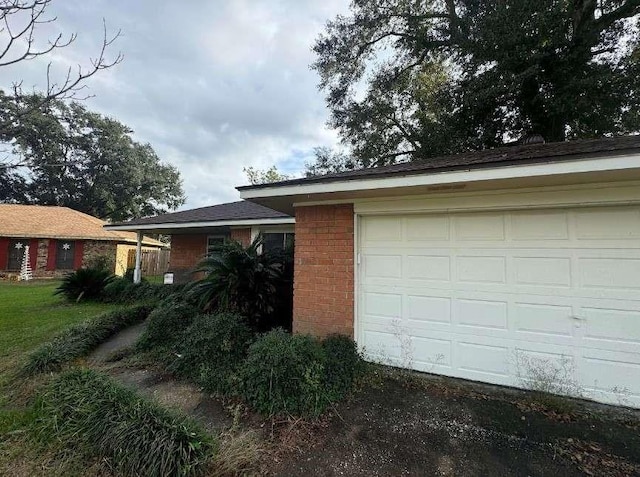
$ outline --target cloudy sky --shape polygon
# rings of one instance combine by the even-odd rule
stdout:
[[[311,159],[313,146],[337,146],[337,134],[325,126],[328,115],[322,95],[317,89],[318,75],[308,67],[315,58],[310,48],[328,20],[348,10],[348,0],[193,0],[186,2],[159,0],[54,0],[48,12],[58,20],[41,31],[51,37],[58,31],[79,34],[76,43],[46,59],[53,62],[53,71],[63,74],[68,65],[85,64],[96,54],[101,42],[103,17],[111,31],[122,29],[122,35],[112,47],[111,55],[122,52],[125,61],[110,70],[104,71],[88,82],[88,92],[95,96],[85,101],[90,109],[114,117],[135,130],[135,139],[152,145],[163,161],[173,164],[181,171],[187,196],[186,209],[239,199],[234,186],[247,183],[243,167],[252,166],[263,169],[275,164],[282,172],[300,174],[306,161]],[[0,88],[19,78],[23,79],[25,87],[42,87],[47,61],[34,60],[0,72]]]

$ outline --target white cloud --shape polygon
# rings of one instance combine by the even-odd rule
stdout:
[[[52,4],[52,14],[58,17],[56,24],[47,27],[50,34],[62,30],[80,34],[74,46],[59,52],[55,67],[83,62],[95,54],[100,42],[103,16],[111,28],[121,28],[123,34],[113,49],[123,51],[125,61],[113,69],[103,72],[88,83],[94,97],[86,101],[89,108],[116,118],[134,129],[136,140],[150,143],[162,159],[177,166],[181,172],[188,197],[187,208],[238,199],[234,186],[246,183],[242,168],[249,166],[265,168],[275,164],[288,173],[300,172],[315,146],[337,144],[337,134],[324,126],[328,116],[321,93],[316,88],[318,77],[308,66],[315,60],[310,48],[326,21],[347,10],[347,0],[285,0],[265,2],[245,0],[174,2],[151,0],[132,2],[125,0],[59,0]],[[13,78],[23,78],[31,85],[42,81],[46,62],[34,61],[0,72],[0,85],[8,85]]]

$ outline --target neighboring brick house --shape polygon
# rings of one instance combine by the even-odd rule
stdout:
[[[106,257],[114,263],[114,273],[123,275],[127,264],[118,263],[117,257],[126,257],[127,251],[135,247],[136,235],[129,232],[112,232],[103,229],[104,221],[91,216],[65,207],[4,204],[0,204],[0,273],[7,275],[18,274],[23,260],[25,247],[29,245],[29,254],[30,264],[35,278],[59,277],[88,264],[98,257]],[[145,250],[155,250],[166,246],[155,239],[145,238],[143,242]]]
[[[559,375],[585,398],[640,407],[640,136],[624,137],[512,146],[368,169],[238,188],[241,198],[296,216],[293,331],[321,335],[338,332],[354,337],[368,359],[443,375],[519,387],[543,373]]]
[[[169,272],[174,273],[174,282],[184,282],[194,277],[193,271],[210,250],[224,240],[236,240],[247,246],[259,233],[264,237],[264,247],[273,248],[281,248],[293,239],[295,219],[289,215],[247,201],[239,201],[166,214],[153,217],[135,219],[127,222],[104,225],[107,231],[132,231],[142,233],[158,233],[171,236],[171,253]]]

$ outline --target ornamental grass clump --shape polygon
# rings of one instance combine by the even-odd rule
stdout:
[[[105,313],[83,323],[78,324],[69,328],[56,336],[50,341],[36,348],[28,357],[22,372],[27,375],[60,370],[63,365],[75,359],[86,355],[101,343],[125,328],[144,321],[153,308],[146,305],[141,305]]]
[[[149,314],[147,327],[140,336],[136,344],[137,349],[144,351],[169,349],[173,348],[180,339],[182,334],[190,325],[198,312],[197,308],[182,300],[177,297],[171,297],[164,300]]]
[[[214,440],[192,421],[184,416],[140,397],[134,392],[120,385],[110,378],[92,370],[76,369],[64,373],[57,377],[38,398],[36,409],[38,417],[36,427],[40,437],[58,439],[90,456],[105,459],[109,466],[120,475],[170,476],[184,476],[201,475],[212,460],[217,446]]]

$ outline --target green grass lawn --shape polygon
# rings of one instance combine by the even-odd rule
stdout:
[[[63,329],[108,310],[115,309],[115,305],[98,303],[68,303],[60,296],[54,296],[53,292],[60,282],[54,281],[35,281],[33,282],[0,282],[0,362],[11,361],[45,341]]]
[[[32,419],[28,406],[12,402],[8,396],[15,388],[14,373],[28,353],[39,345],[53,338],[56,334],[72,325],[91,318],[106,311],[116,309],[118,305],[86,302],[82,303],[70,303],[60,296],[53,296],[55,288],[59,285],[59,281],[33,281],[31,282],[0,282],[0,475],[5,475],[9,468],[14,475],[32,475],[33,470],[29,465],[33,464],[35,468],[48,462],[48,457],[41,456],[38,451],[19,438],[10,436],[16,429],[20,432],[27,427]],[[41,475],[59,475],[51,469]]]

